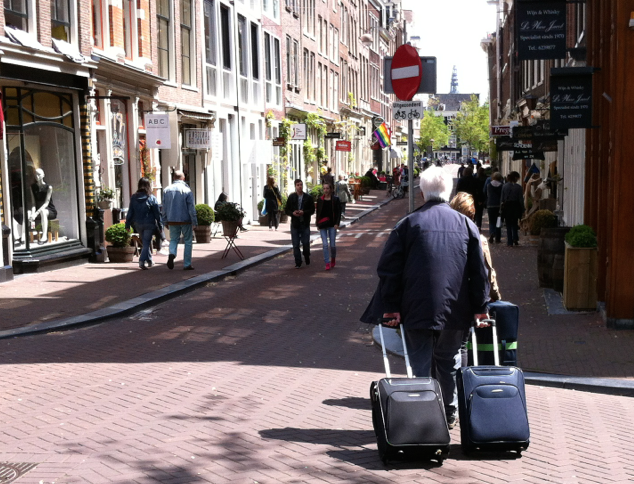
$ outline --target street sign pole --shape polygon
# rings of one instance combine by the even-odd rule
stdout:
[[[414,175],[413,166],[414,168],[413,157],[413,121],[411,118],[408,122],[408,167],[409,199],[409,209],[408,213],[414,212],[414,188],[413,183]]]

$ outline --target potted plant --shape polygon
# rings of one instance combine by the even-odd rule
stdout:
[[[131,237],[131,232],[125,228],[125,223],[121,223],[115,224],[108,228],[105,235],[106,241],[112,244],[107,247],[107,251],[110,262],[132,262],[135,250],[135,248],[130,245]]]
[[[266,215],[261,214],[264,207],[264,199],[263,199],[258,202],[257,206],[258,212],[258,221],[261,226],[267,226],[268,224],[268,211]]]
[[[596,310],[597,299],[596,286],[598,267],[598,255],[596,235],[590,226],[578,225],[571,228],[565,237],[564,276],[563,298],[564,306],[568,309],[587,309]]]
[[[216,219],[222,222],[223,228],[223,235],[228,236],[234,236],[237,232],[237,227],[241,225],[244,217],[246,213],[238,203],[226,202],[220,206],[216,212]]]
[[[112,208],[112,203],[115,196],[115,192],[111,189],[106,187],[102,187],[97,194],[97,204],[100,209],[106,210]]]
[[[285,212],[285,207],[288,199],[288,195],[282,192],[281,197],[282,202],[279,207],[280,218],[279,222],[282,223],[287,223],[288,221],[288,216]]]
[[[362,193],[363,194],[369,194],[371,186],[372,186],[372,182],[371,178],[366,176],[359,177],[359,181]]]
[[[211,224],[213,223],[215,218],[213,209],[208,204],[197,204],[195,207],[198,224],[195,230],[196,242],[199,243],[209,243],[211,240]]]

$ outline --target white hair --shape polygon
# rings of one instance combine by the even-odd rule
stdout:
[[[423,171],[420,177],[420,188],[425,200],[425,201],[436,200],[447,202],[450,200],[451,194],[453,187],[453,178],[442,167],[432,166]]]

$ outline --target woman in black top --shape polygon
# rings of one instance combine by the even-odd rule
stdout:
[[[268,216],[269,230],[271,230],[274,225],[277,231],[279,224],[279,218],[278,214],[281,201],[281,196],[278,188],[275,183],[275,179],[272,177],[268,177],[266,186],[264,187],[263,196],[265,200],[265,206]]]
[[[316,224],[320,232],[322,240],[325,265],[325,271],[335,267],[336,259],[336,248],[335,241],[341,218],[341,206],[339,198],[333,195],[331,185],[325,184],[323,187],[323,195],[317,199]],[[328,244],[330,239],[330,249]]]

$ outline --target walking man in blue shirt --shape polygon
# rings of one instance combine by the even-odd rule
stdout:
[[[174,260],[176,257],[178,243],[182,234],[185,243],[184,256],[184,270],[193,270],[192,259],[193,231],[197,225],[197,220],[194,202],[193,195],[188,185],[184,182],[185,176],[182,171],[175,171],[173,175],[174,181],[163,191],[163,202],[162,221],[165,227],[169,229],[170,238],[169,251],[169,255],[167,265],[170,270],[174,268]]]

